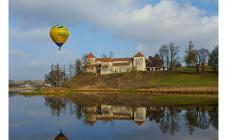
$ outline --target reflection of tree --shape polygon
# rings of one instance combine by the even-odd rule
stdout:
[[[196,110],[187,110],[186,114],[185,115],[186,126],[188,127],[190,135],[191,133],[192,135],[194,131],[194,127],[198,126],[197,125],[197,114]]]
[[[66,109],[66,100],[62,98],[52,97],[44,97],[45,101],[45,105],[50,107],[52,112],[52,115],[55,116],[59,116],[62,111]]]
[[[81,105],[77,105],[76,112],[77,119],[81,120],[80,119],[82,118],[83,114],[83,107]]]
[[[197,126],[198,128],[205,129],[209,127],[210,123],[209,116],[207,112],[206,113],[203,105],[201,110],[200,112],[197,108],[197,124],[198,122]]]
[[[154,107],[156,108],[151,108],[148,110],[146,111],[149,111],[149,119],[150,121],[155,120],[156,123],[159,123],[161,118],[164,116],[164,108],[160,108]]]
[[[209,111],[208,113],[210,117],[210,122],[215,129],[218,129],[218,106],[214,106],[212,111]]]
[[[195,127],[202,129],[206,129],[207,128],[212,124],[214,128],[218,129],[218,107],[216,106],[213,107],[213,110],[207,112],[206,110],[205,112],[205,106],[200,107],[198,106],[197,105],[196,109],[187,110],[185,117],[186,125],[188,127],[190,135],[191,133],[192,135]]]
[[[160,128],[163,133],[167,133],[168,132],[172,135],[174,135],[176,131],[179,131],[178,117],[178,113],[177,110],[172,107],[167,107],[164,109],[164,113],[163,116],[160,120]]]
[[[75,114],[76,117],[79,121],[82,117],[83,113],[83,106],[75,104],[71,102],[69,104],[69,108],[70,114]]]
[[[186,112],[181,114],[178,109],[180,107],[146,107],[146,117],[148,117],[150,121],[155,121],[159,125],[160,129],[163,133],[169,133],[173,136],[180,128],[179,123],[179,118],[184,117],[185,121],[185,125],[186,125],[190,134],[194,134],[195,128],[206,129],[211,125],[216,129],[218,129],[218,106],[209,107],[205,106],[198,106],[194,108],[183,110]],[[71,115],[75,115],[76,119],[80,120],[85,125],[93,125],[96,121],[100,120],[100,118],[96,120],[97,115],[107,117],[109,112],[105,108],[101,108],[101,104],[87,105],[81,105],[77,104],[71,100],[63,98],[55,97],[44,97],[45,101],[45,105],[51,108],[52,115],[57,116],[61,113],[67,109]],[[131,115],[133,116],[136,109],[135,107],[129,107],[129,109],[123,109],[123,111],[128,110],[129,112],[132,111]],[[114,121],[109,121],[114,118],[108,118],[102,120],[105,125],[108,121],[112,126]],[[127,113],[125,112],[121,112],[120,108],[117,108],[119,113]],[[114,106],[108,105],[108,108],[114,108]],[[119,119],[124,119],[123,117]]]

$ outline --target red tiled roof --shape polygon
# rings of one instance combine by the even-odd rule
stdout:
[[[129,61],[133,58],[112,58],[113,61]]]
[[[95,120],[93,121],[87,120],[87,123],[91,126],[93,126],[94,125],[96,121]]]
[[[145,122],[143,121],[135,121],[136,124],[140,126]]]
[[[96,58],[96,61],[108,62],[112,62],[113,60],[110,58]]]
[[[144,54],[140,52],[138,52],[133,56],[136,57],[144,57]]]
[[[84,67],[89,68],[96,67],[98,65],[96,64],[90,64],[92,65],[87,65]]]
[[[126,62],[128,63],[114,63],[113,66],[126,66],[131,64],[131,62]]]
[[[95,58],[95,57],[91,52],[87,54],[89,55],[85,56],[88,58]]]
[[[131,116],[109,116],[111,117],[105,116],[96,116],[96,119],[99,120],[131,120],[132,119]]]

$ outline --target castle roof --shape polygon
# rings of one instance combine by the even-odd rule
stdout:
[[[112,58],[113,61],[129,61],[133,58]]]
[[[87,65],[84,67],[89,68],[90,68],[98,66],[97,64],[89,64],[91,65]]]
[[[121,115],[107,116],[97,115],[96,118],[98,120],[130,120],[133,118],[129,115]]]
[[[136,124],[140,126],[145,122],[143,121],[135,121]]]
[[[112,62],[114,60],[110,58],[96,58],[96,61],[108,62]]]
[[[131,64],[131,62],[126,62],[128,63],[113,63],[113,66],[126,66]]]
[[[89,58],[95,58],[95,57],[90,51],[86,57]]]
[[[92,126],[97,122],[94,120],[87,120],[87,123],[91,126]]]
[[[144,57],[144,54],[140,52],[138,52],[133,56],[136,57]]]

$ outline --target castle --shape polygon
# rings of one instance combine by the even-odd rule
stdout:
[[[86,120],[88,124],[92,126],[96,121],[102,120],[106,121],[119,120],[132,120],[139,126],[143,125],[143,124],[146,119],[146,110],[150,108],[144,107],[131,107],[121,106],[103,105],[96,105],[94,106],[89,106],[85,107],[86,115]]]
[[[144,54],[140,53],[142,52],[137,52],[133,57],[127,58],[96,58],[90,51],[86,57],[86,72],[90,72],[98,74],[110,74],[114,73],[131,72],[132,70],[145,71],[146,71],[146,62]]]

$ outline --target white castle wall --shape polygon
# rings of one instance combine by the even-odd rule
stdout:
[[[146,71],[146,66],[145,57],[134,57],[133,60],[133,66],[135,69],[136,70],[142,71]]]
[[[116,61],[106,62],[100,61],[96,61],[96,58],[87,58],[87,64],[90,65],[97,64],[101,64],[101,74],[109,74],[116,73],[131,72],[132,70],[133,69],[141,71],[146,71],[146,66],[145,57],[133,57],[133,59],[129,60]],[[97,73],[97,70],[95,66],[93,67],[88,67],[86,68],[86,72],[90,72]],[[131,63],[127,65],[124,63],[129,63],[129,62]],[[120,64],[118,65],[113,65],[115,64]],[[121,64],[123,65],[120,65]]]

